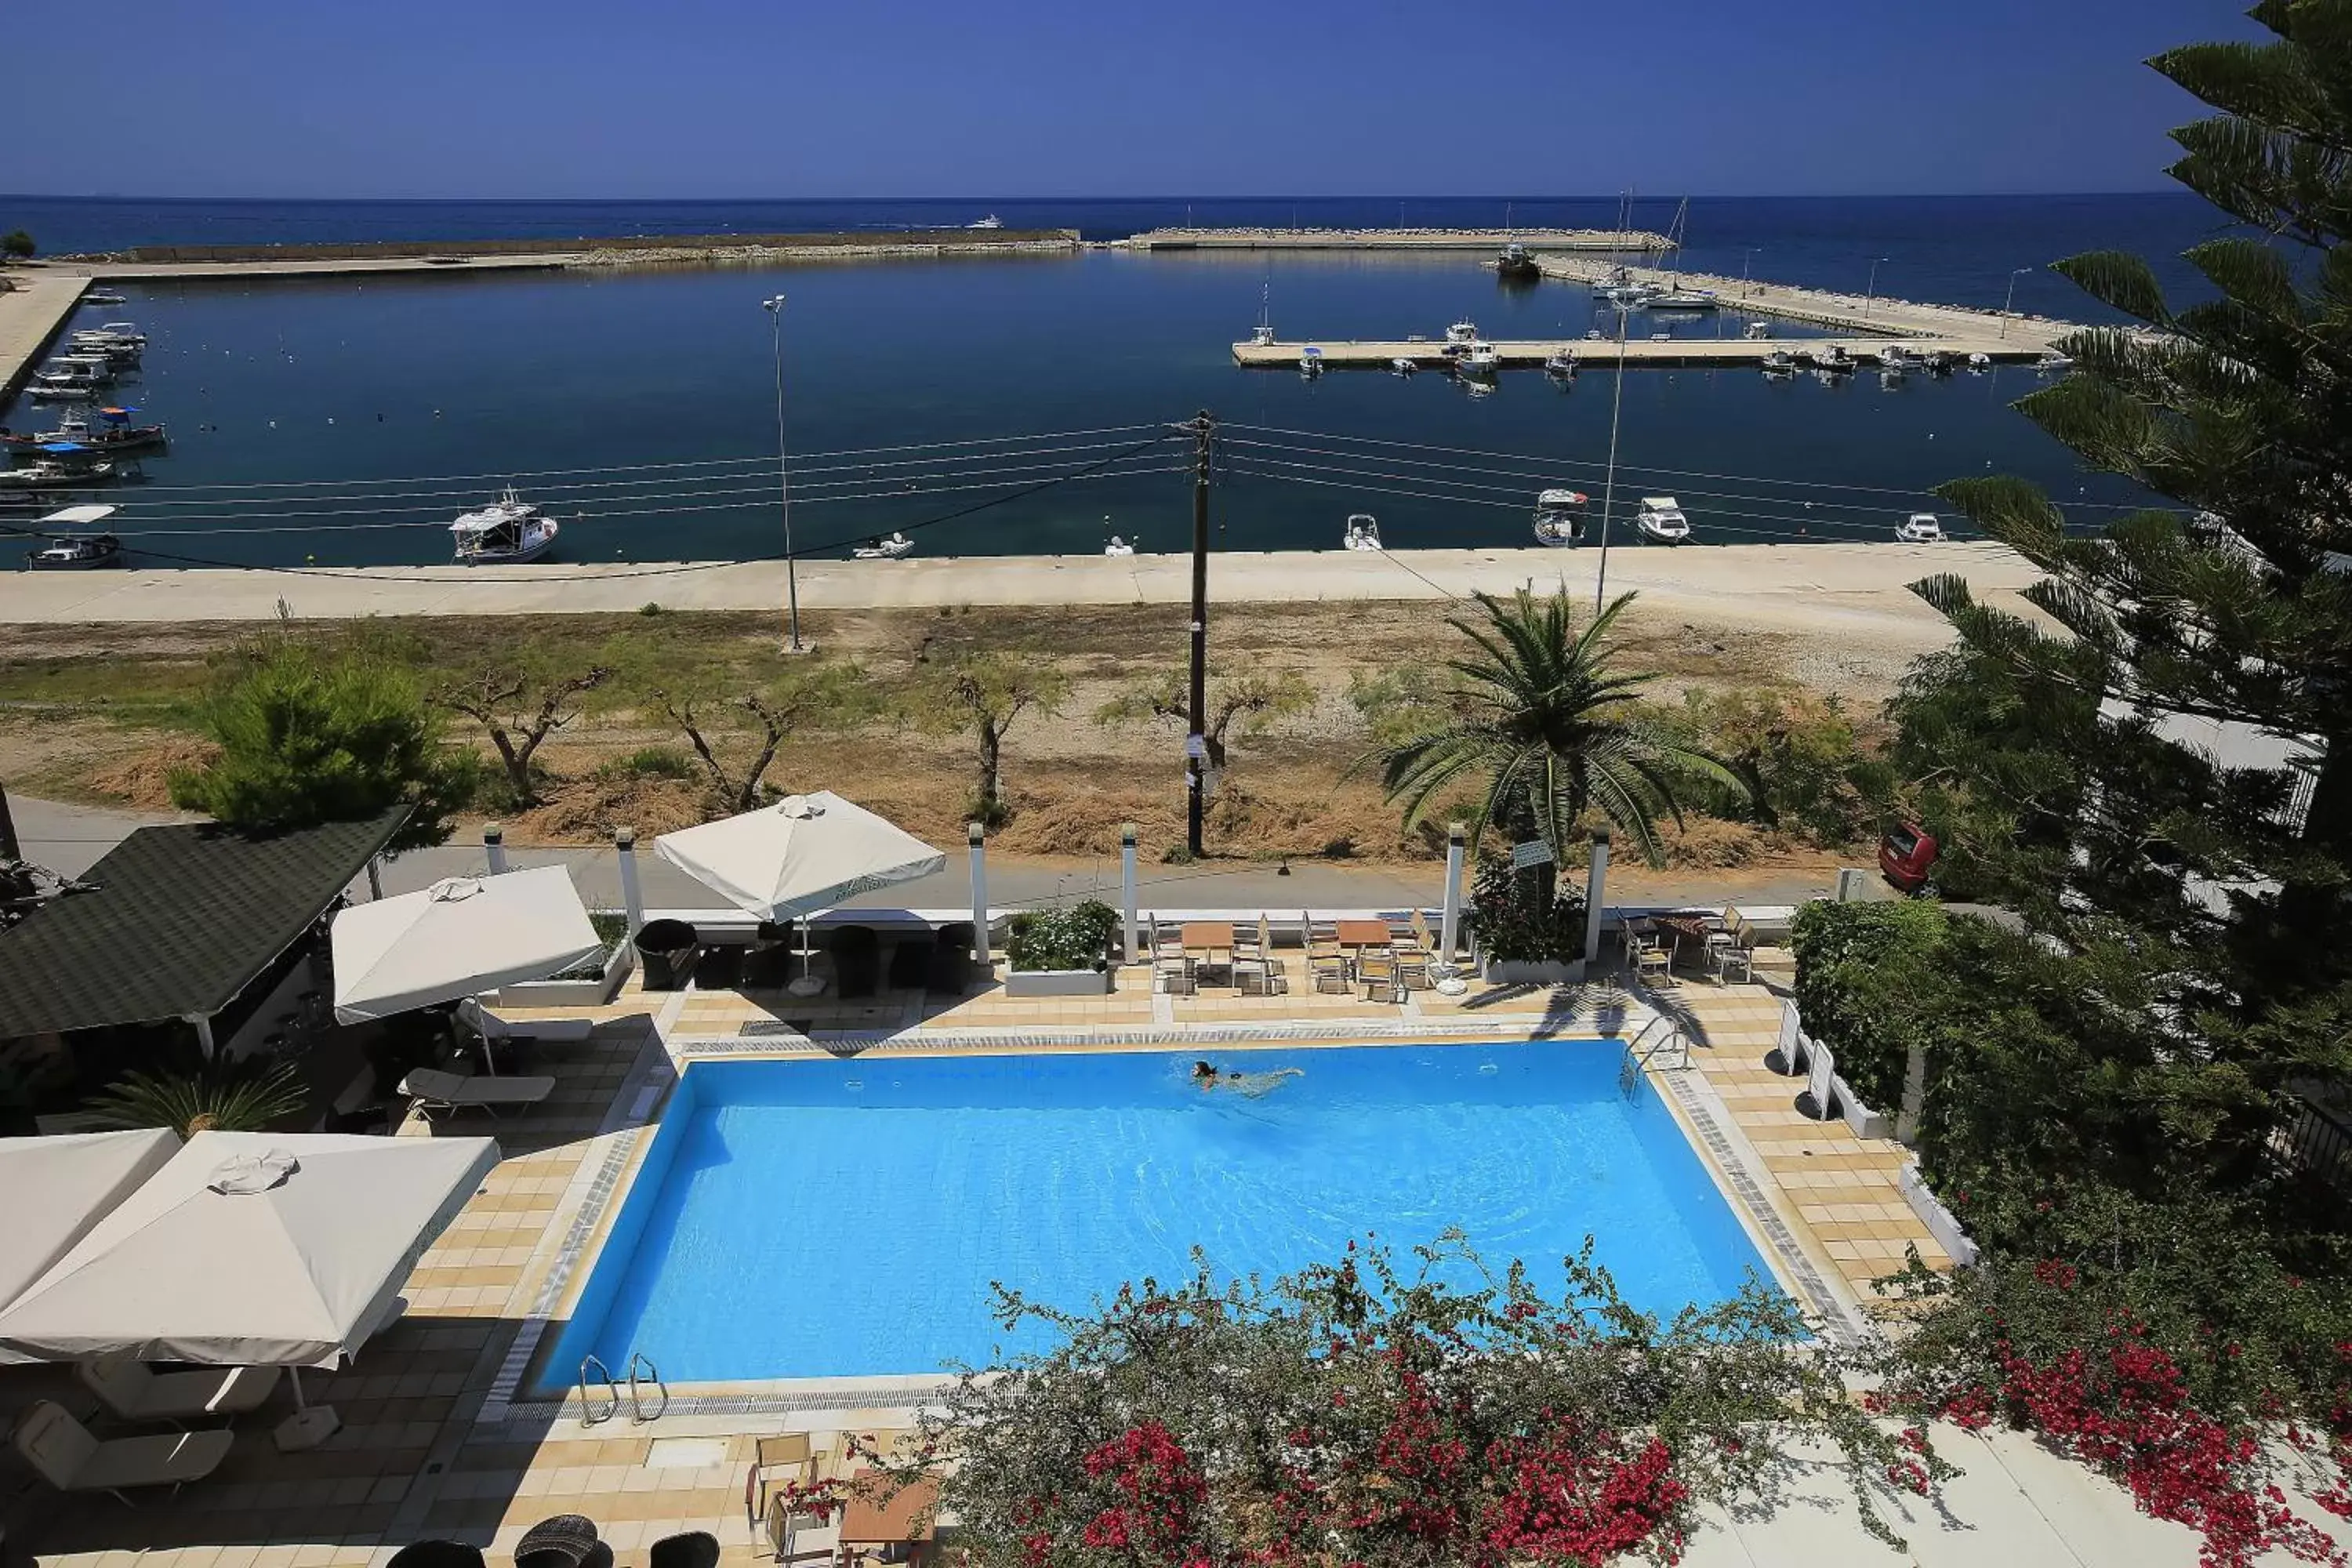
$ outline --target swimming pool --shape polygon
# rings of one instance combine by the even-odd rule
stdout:
[[[1335,1256],[1368,1232],[1401,1251],[1458,1226],[1490,1265],[1524,1258],[1539,1288],[1558,1289],[1558,1263],[1590,1234],[1629,1301],[1657,1312],[1727,1299],[1763,1262],[1657,1095],[1621,1096],[1616,1041],[1550,1041],[1235,1052],[1211,1058],[1250,1074],[1285,1074],[1263,1097],[1202,1089],[1189,1077],[1199,1052],[700,1061],[686,1070],[542,1377],[566,1383],[588,1351],[616,1369],[644,1352],[670,1383],[927,1373],[1041,1345],[1034,1336],[1010,1342],[990,1317],[992,1280],[1075,1309],[1128,1279],[1188,1278],[1195,1244],[1222,1274],[1276,1276]]]

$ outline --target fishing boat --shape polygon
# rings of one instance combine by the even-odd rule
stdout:
[[[462,564],[492,564],[519,563],[539,559],[554,548],[561,529],[556,520],[542,515],[539,508],[521,500],[516,490],[509,487],[489,506],[460,515],[449,527],[454,538],[454,560]]]
[[[1446,327],[1444,340],[1449,344],[1469,345],[1479,342],[1478,328],[1474,321],[1465,319]]]
[[[995,230],[1003,228],[1003,225],[1000,217],[992,213],[965,226],[970,230]]]
[[[1547,374],[1562,379],[1573,379],[1578,374],[1580,367],[1578,354],[1572,349],[1560,349],[1549,353],[1542,364]]]
[[[0,445],[17,450],[43,447],[52,443],[72,443],[109,454],[161,449],[167,445],[165,427],[162,425],[134,426],[129,422],[137,408],[110,406],[99,410],[100,422],[94,428],[86,416],[73,414],[60,419],[57,429],[35,434],[16,434],[0,426]]]
[[[1309,345],[1302,349],[1298,362],[1298,370],[1301,376],[1311,379],[1319,376],[1324,369],[1323,352],[1319,347]]]
[[[1832,343],[1824,349],[1815,352],[1814,360],[1820,368],[1835,373],[1850,372],[1855,367],[1856,360],[1842,344]]]
[[[1898,541],[1912,543],[1943,542],[1946,537],[1936,514],[1929,512],[1916,512],[1908,516],[1895,531]]]
[[[1690,538],[1691,527],[1674,497],[1642,497],[1635,520],[1638,530],[1643,537],[1662,543],[1677,544]]]
[[[1104,549],[1104,554],[1108,557],[1131,557],[1137,552],[1135,544],[1127,541],[1121,536],[1115,534],[1110,537]]]
[[[1465,376],[1492,377],[1499,368],[1499,353],[1492,343],[1477,342],[1467,345],[1455,363],[1458,370]]]
[[[89,528],[111,517],[120,509],[110,505],[84,505],[70,507],[41,518],[32,528],[47,541],[26,555],[26,565],[36,570],[77,570],[120,564],[123,556],[121,542],[110,532],[60,536],[57,530]]]
[[[1765,373],[1792,374],[1799,368],[1796,356],[1786,349],[1777,349],[1765,355],[1762,363]]]
[[[1383,548],[1375,515],[1360,513],[1348,516],[1343,540],[1344,547],[1350,551],[1381,552]]]
[[[1417,361],[1410,356],[1396,356],[1391,359],[1391,367],[1392,374],[1402,376],[1409,376],[1416,374],[1419,367]]]
[[[1540,269],[1536,258],[1523,243],[1513,240],[1506,244],[1499,254],[1496,264],[1499,278],[1507,279],[1533,279],[1540,277]]]
[[[877,560],[897,559],[911,553],[915,542],[900,532],[895,531],[886,538],[877,536],[852,549],[852,558],[863,560]]]
[[[64,457],[49,457],[0,471],[0,490],[25,492],[76,488],[107,482],[117,476],[117,467],[110,461],[77,462]],[[68,444],[53,442],[52,447],[79,450]]]
[[[1908,356],[1900,346],[1889,344],[1877,351],[1874,358],[1881,368],[1898,371],[1907,368],[1909,362]]]
[[[1549,547],[1564,547],[1579,543],[1585,536],[1588,515],[1589,496],[1573,489],[1555,488],[1539,492],[1531,524],[1538,543]]]
[[[1955,356],[1948,351],[1937,349],[1911,352],[1914,363],[1932,375],[1946,376],[1951,374],[1957,363]]]

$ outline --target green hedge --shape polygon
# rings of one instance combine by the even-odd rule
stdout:
[[[1103,969],[1108,965],[1109,947],[1120,921],[1118,913],[1099,900],[1089,900],[1070,908],[1042,910],[1015,916],[1009,926],[1007,951],[1013,969],[1023,972]]]
[[[1833,1052],[1839,1075],[1874,1109],[1893,1116],[1901,1108],[1909,1047],[1925,1038],[1921,1008],[1940,993],[1941,957],[1949,921],[1942,906],[1930,900],[1871,903],[1810,902],[1798,911],[1791,939],[1796,960],[1795,994],[1806,1032]]]

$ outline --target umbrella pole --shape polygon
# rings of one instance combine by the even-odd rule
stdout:
[[[288,1367],[297,1411],[279,1423],[272,1436],[278,1451],[288,1453],[304,1451],[319,1447],[341,1427],[338,1413],[331,1406],[310,1406],[305,1399],[300,1380],[300,1367]]]

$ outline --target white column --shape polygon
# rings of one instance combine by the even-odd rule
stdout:
[[[1605,907],[1605,886],[1611,840],[1608,831],[1602,828],[1592,835],[1586,895],[1588,909],[1584,952],[1584,960],[1589,973],[1599,958]]]
[[[620,890],[629,934],[632,938],[644,923],[645,913],[635,853],[635,836],[633,827],[623,826],[616,829],[614,836]]]
[[[1137,962],[1139,951],[1137,827],[1132,822],[1122,826],[1121,862],[1123,926],[1123,962]]]
[[[1438,962],[1452,964],[1458,949],[1461,900],[1466,843],[1466,827],[1462,822],[1449,823],[1445,876],[1442,902],[1441,937]]]
[[[972,956],[975,962],[985,964],[990,961],[989,909],[986,889],[982,825],[977,822],[968,824],[971,893],[974,932]]]
[[[483,835],[488,873],[493,876],[505,874],[509,869],[503,841],[503,830],[500,825],[492,823],[485,826]]]
[[[204,1060],[210,1061],[215,1055],[217,1049],[209,1015],[187,1015],[186,1019],[194,1027]]]

